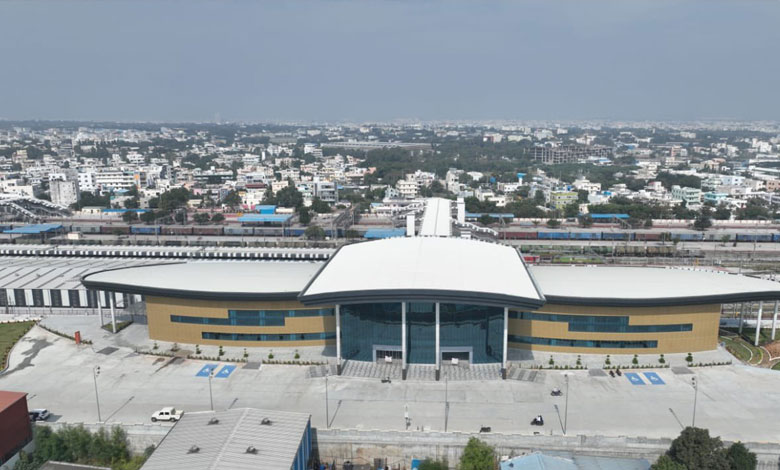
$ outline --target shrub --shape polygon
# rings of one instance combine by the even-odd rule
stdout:
[[[577,358],[576,364],[577,366],[581,366],[582,365],[581,360],[581,355],[578,355]]]
[[[664,364],[666,362],[664,356],[664,354],[660,354],[660,356],[658,360],[659,363]]]
[[[610,355],[607,355],[605,360],[605,364],[607,365],[611,365]]]
[[[196,355],[200,355],[201,353],[201,349],[200,351],[199,345],[196,344],[195,347],[195,353]]]
[[[548,363],[551,366],[553,366],[555,363],[552,355],[551,355],[549,360]]]
[[[693,362],[693,358],[692,353],[689,352],[686,357],[686,362],[690,363],[689,364]]]
[[[634,365],[638,365],[639,364],[638,355],[635,354],[632,360],[632,364]]]
[[[244,348],[243,355],[244,358],[248,358],[249,355],[246,348]]]
[[[222,346],[220,344],[218,352],[218,356],[221,357],[225,354]]]
[[[157,350],[159,347],[156,341],[153,344],[153,348],[152,348],[153,350]]]

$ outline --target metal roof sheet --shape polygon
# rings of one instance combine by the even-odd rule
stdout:
[[[257,469],[270,470],[290,470],[310,419],[309,414],[245,408],[222,411],[185,413],[160,444],[141,470],[204,470],[208,469],[241,470]],[[261,424],[264,417],[272,420],[270,425]],[[250,445],[256,449],[256,453],[246,452]],[[220,421],[215,424],[208,424],[213,417]],[[189,452],[193,445],[198,447],[198,452]]]

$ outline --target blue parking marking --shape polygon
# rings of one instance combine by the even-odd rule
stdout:
[[[626,378],[634,385],[645,385],[645,383],[640,376],[636,373],[625,373]]]
[[[232,372],[236,369],[236,365],[226,365],[222,367],[222,369],[214,376],[217,378],[225,378],[229,377]]]
[[[656,385],[664,385],[665,383],[656,372],[645,372],[644,374],[647,379],[649,380],[651,384]]]
[[[208,377],[210,373],[218,367],[218,364],[206,364],[208,365],[204,365],[196,375],[198,377]]]

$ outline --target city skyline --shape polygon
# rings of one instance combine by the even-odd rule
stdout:
[[[780,65],[772,59],[780,42],[780,9],[776,2],[635,2],[473,3],[457,2],[315,2],[273,3],[153,2],[70,2],[66,5],[43,2],[4,2],[0,19],[0,48],[14,71],[0,77],[0,120],[38,119],[139,122],[262,122],[277,121],[318,122],[418,120],[427,121],[541,120],[672,121],[715,120],[763,121],[780,119],[780,97],[773,87]]]

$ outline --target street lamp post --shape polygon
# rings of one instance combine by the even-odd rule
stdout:
[[[445,414],[444,431],[447,432],[448,424],[448,412],[449,408],[448,395],[448,377],[445,377]]]
[[[326,419],[326,428],[329,429],[329,409],[328,388],[328,377],[326,374],[325,379],[325,397]]]
[[[212,384],[212,379],[214,376],[214,372],[216,368],[214,367],[209,371],[208,380],[209,387],[210,403],[210,407],[211,411],[214,411],[213,401]]]
[[[565,389],[565,404],[564,427],[564,435],[566,434],[567,430],[568,407],[569,389],[569,376],[567,373],[565,376],[566,391]]]
[[[98,422],[103,422],[101,417],[99,399],[97,383],[97,377],[100,373],[100,366],[94,366],[93,369],[93,378],[95,391],[97,411],[98,415]]]
[[[692,427],[695,427],[696,409],[697,405],[698,385],[697,381],[695,376],[690,380],[692,380],[692,384],[695,392],[694,397],[693,415],[692,418]]]

